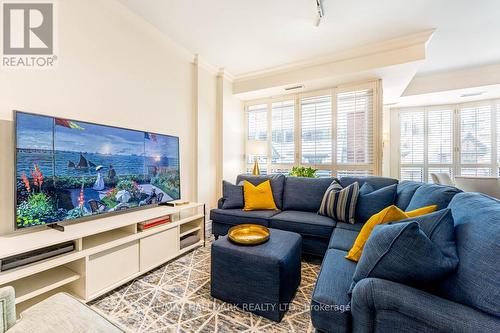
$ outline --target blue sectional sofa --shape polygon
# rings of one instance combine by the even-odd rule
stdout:
[[[360,230],[361,224],[352,225],[343,223],[338,223],[329,217],[317,215],[324,193],[335,178],[316,178],[286,177],[282,175],[260,176],[239,175],[236,180],[237,184],[244,180],[257,184],[267,179],[271,179],[274,198],[279,211],[243,211],[239,209],[222,209],[224,198],[219,199],[218,209],[211,210],[210,215],[212,222],[212,233],[216,236],[225,235],[232,226],[245,223],[251,223],[263,225],[272,228],[295,232],[302,235],[302,245],[303,253],[320,256],[324,255],[328,248],[333,231],[337,226],[341,228]],[[397,184],[398,180],[381,177],[367,177],[363,178],[345,177],[339,180],[340,184],[345,187],[357,181],[361,186],[368,181],[376,190],[386,186]]]
[[[457,188],[407,181],[399,183],[394,179],[379,177],[344,177],[339,180],[344,187],[356,181],[361,185],[368,182],[374,190],[396,185],[396,193],[393,203],[403,210],[410,210],[436,203],[439,209],[451,208],[455,226],[457,249],[460,261],[457,270],[446,279],[424,291],[386,280],[371,278],[364,279],[357,283],[350,298],[348,294],[356,267],[355,263],[344,258],[354,242],[364,223],[358,221],[354,224],[342,223],[317,214],[324,192],[334,178],[311,179],[279,176],[271,176],[273,185],[273,195],[280,211],[267,211],[245,212],[240,209],[215,209],[211,211],[214,235],[225,235],[231,226],[243,223],[257,223],[273,228],[297,232],[303,236],[303,253],[324,256],[321,268],[312,297],[311,317],[314,327],[321,332],[479,332],[499,332],[500,325],[500,201],[480,194],[472,193],[461,193]],[[244,179],[257,183],[265,179],[242,175],[237,178],[237,183]],[[218,203],[221,208],[224,199]]]

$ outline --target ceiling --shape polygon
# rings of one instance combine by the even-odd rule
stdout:
[[[278,66],[329,55],[360,46],[429,29],[436,28],[435,33],[428,45],[426,60],[419,64],[418,74],[500,62],[500,2],[496,0],[414,0],[324,0],[325,15],[319,27],[314,27],[315,15],[315,0],[189,0],[119,0],[192,53],[201,55],[205,61],[218,68],[223,68],[235,76],[260,71]]]

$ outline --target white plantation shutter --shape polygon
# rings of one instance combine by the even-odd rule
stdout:
[[[267,126],[268,123],[267,118],[267,104],[261,104],[257,105],[253,105],[248,107],[246,112],[247,122],[247,140],[267,140],[268,137],[267,132],[268,131]],[[267,170],[266,169],[267,156],[255,156],[247,153],[247,172],[252,170],[255,159],[257,157],[260,164],[260,173],[265,174]]]
[[[435,109],[427,110],[424,109],[413,111],[400,112],[400,179],[426,182],[432,182],[431,173],[446,173],[452,176],[453,156],[453,109]]]
[[[381,99],[378,93],[381,81],[373,81],[354,86],[347,85],[320,91],[276,97],[250,102],[246,105],[247,140],[266,140],[269,148],[267,156],[258,156],[261,166],[261,173],[265,167],[267,173],[288,173],[294,165],[309,166],[318,169],[316,176],[321,177],[340,175],[373,175],[381,170],[381,156],[375,153],[381,145],[381,135],[379,126],[376,126],[378,119],[377,113],[381,108]],[[255,157],[248,154],[247,167],[250,171]]]
[[[427,113],[428,133],[428,164],[452,164],[453,160],[453,110],[432,110]]]
[[[476,176],[485,176],[500,175],[500,101],[486,101],[449,106],[406,109],[399,110],[400,141],[399,143],[400,153],[399,169],[401,179],[420,179],[431,182],[431,173],[447,173],[451,178],[455,175]]]
[[[400,115],[400,162],[402,165],[407,164],[424,164],[424,143],[425,138],[424,133],[424,118],[425,114],[423,111],[413,112],[402,112]]]
[[[360,177],[369,176],[373,175],[373,171],[371,170],[338,170],[337,173],[337,177],[347,177],[345,176]]]
[[[373,132],[374,123],[373,120],[373,89],[365,89],[356,91],[342,92],[337,95],[337,148],[337,164],[372,164],[374,151]]]
[[[491,123],[492,107],[489,105],[460,108],[460,166],[462,175],[491,175],[492,153],[492,127]]]
[[[316,165],[332,163],[332,95],[322,95],[324,96],[305,97],[300,100],[301,106],[301,162],[304,164],[312,164]]]
[[[421,167],[401,167],[400,170],[400,179],[403,180],[408,180],[422,182],[424,181],[424,177],[423,168]]]
[[[294,115],[295,111],[295,105],[294,100],[287,100],[289,101],[284,101],[272,103],[272,110],[271,108],[272,116],[271,122],[272,132],[272,137],[271,141],[272,145],[272,150],[271,155],[273,164],[293,164],[295,159],[295,137],[294,133],[295,127]]]
[[[247,110],[247,134],[248,132],[247,140],[267,140],[267,106],[268,105],[264,104],[259,105],[249,106]]]
[[[496,105],[496,127],[497,155],[497,163],[498,169],[497,174],[500,178],[500,103]]]

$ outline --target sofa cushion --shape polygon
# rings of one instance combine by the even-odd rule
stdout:
[[[267,180],[270,180],[274,201],[278,209],[283,209],[283,193],[285,180],[285,176],[281,174],[277,174],[275,175],[264,175],[260,176],[246,175],[238,175],[237,179],[236,184],[239,184],[245,180],[249,181],[251,183],[256,186]]]
[[[394,204],[396,196],[397,184],[393,184],[376,190],[373,185],[367,182],[361,186],[356,207],[356,221],[358,222],[365,223],[371,217],[387,207]]]
[[[434,205],[425,207],[409,212],[404,212],[395,205],[391,205],[375,214],[365,223],[358,236],[353,246],[349,251],[347,258],[356,262],[360,260],[364,246],[373,230],[377,225],[397,221],[408,219],[410,217],[414,217],[436,211],[437,206]]]
[[[450,209],[447,208],[442,210],[412,217],[398,222],[391,222],[388,224],[393,224],[409,222],[417,222],[420,228],[434,243],[438,244],[441,250],[445,256],[458,263],[458,258],[455,239],[454,228],[454,220]]]
[[[311,319],[315,328],[323,332],[351,332],[351,325],[350,299],[347,293],[350,287],[356,264],[344,258],[347,252],[335,249],[329,249],[324,257],[319,275],[313,293],[311,303]]]
[[[355,223],[353,224],[341,222],[337,222],[336,227],[337,228],[338,228],[355,231],[359,232],[362,228],[364,225],[364,223]]]
[[[284,211],[276,215],[275,215],[270,218],[269,226],[272,228],[295,232],[303,235],[320,237],[323,238],[330,238],[333,228],[335,227],[336,221],[328,217],[322,216],[316,213],[300,211]]]
[[[344,251],[349,251],[353,245],[359,233],[358,231],[351,230],[339,228],[336,227],[333,232],[328,246],[329,250],[332,248]]]
[[[356,268],[353,278],[354,284],[365,278],[375,277],[401,283],[412,286],[429,288],[433,284],[444,277],[455,269],[458,262],[455,249],[453,226],[453,220],[449,210],[439,215],[434,214],[434,219],[422,223],[422,225],[432,225],[425,230],[430,231],[430,235],[426,234],[414,220],[406,222],[377,226],[365,245],[363,253]]]
[[[359,184],[356,182],[344,188],[335,180],[334,180],[325,193],[320,206],[318,213],[324,216],[328,216],[338,221],[347,222],[352,224],[355,223],[355,219],[356,205],[359,193]]]
[[[396,179],[386,177],[374,176],[354,177],[350,176],[340,177],[340,184],[344,187],[348,186],[356,182],[358,183],[360,187],[367,183],[373,186],[375,190],[398,183],[398,180]]]
[[[285,182],[283,198],[283,210],[291,210],[312,212],[316,213],[318,211],[325,192],[335,178],[316,178],[294,177],[287,177]]]
[[[244,207],[243,190],[242,186],[235,185],[229,182],[223,180],[223,194],[222,209],[232,209],[236,208],[240,209]]]
[[[438,210],[446,208],[453,197],[458,193],[463,192],[455,187],[432,184],[422,184],[415,192],[409,204],[405,210],[409,211],[426,206],[433,205],[438,205]]]
[[[257,224],[265,226],[269,226],[268,219],[277,214],[280,211],[265,210],[249,211],[245,211],[238,209],[213,209],[210,213],[210,219],[217,223],[221,223],[231,225],[237,225],[247,223]]]
[[[455,225],[455,238],[459,260],[457,271],[442,282],[439,293],[448,299],[477,308],[487,313],[500,317],[500,286],[499,282],[500,272],[500,201],[482,194],[474,193],[460,193],[453,198],[449,206],[451,208]]]
[[[397,193],[395,203],[398,208],[405,210],[408,206],[415,192],[418,188],[424,184],[424,183],[412,181],[403,181],[397,185]]]

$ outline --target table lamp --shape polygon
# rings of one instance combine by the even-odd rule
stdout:
[[[260,172],[258,162],[258,156],[267,155],[267,141],[257,140],[249,140],[247,143],[247,154],[255,156],[254,157],[254,165],[252,174],[255,175],[260,175]]]

